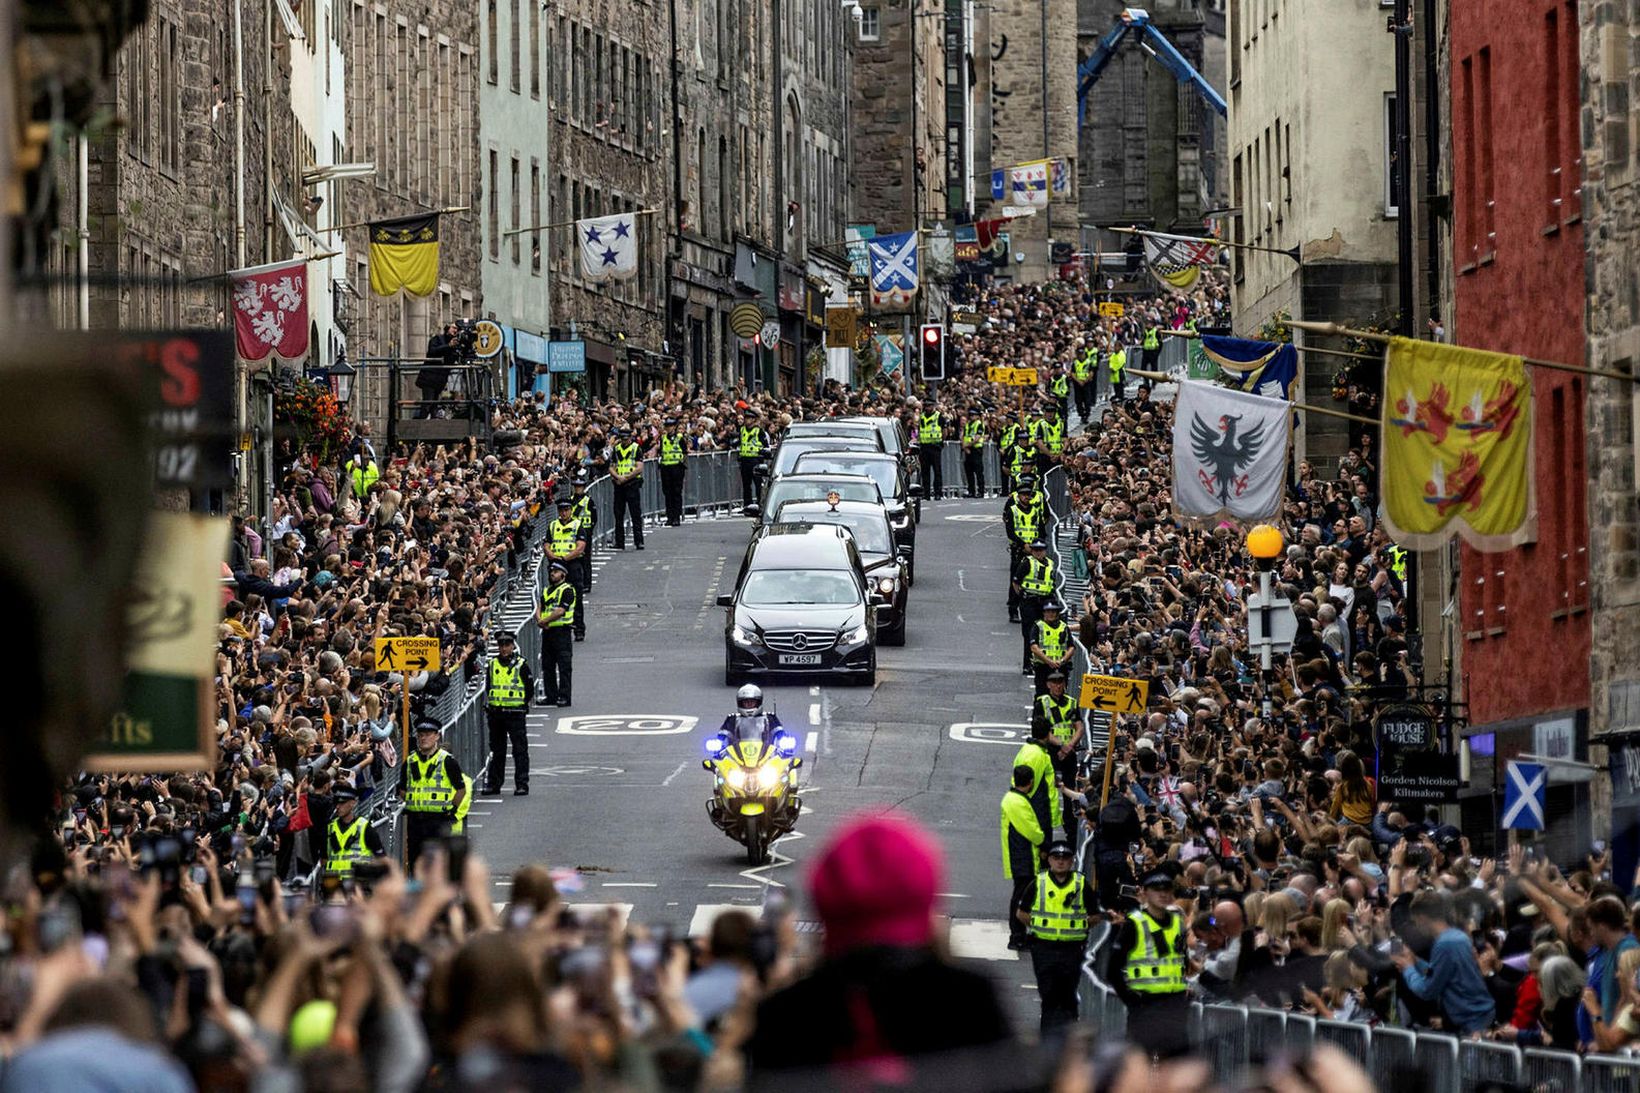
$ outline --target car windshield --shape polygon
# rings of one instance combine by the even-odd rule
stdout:
[[[811,453],[798,459],[797,470],[802,473],[844,473],[869,475],[876,483],[884,499],[896,497],[898,466],[892,459],[855,459],[827,453]]]
[[[779,513],[777,519],[789,522],[824,523],[847,527],[853,535],[858,549],[861,553],[884,554],[893,553],[891,534],[885,517],[874,518],[865,513],[833,512],[829,510],[804,507],[799,511],[789,506]]]
[[[805,454],[821,451],[857,450],[872,443],[864,439],[834,437],[793,439],[782,443],[777,453],[773,473],[778,476],[790,473],[798,459]]]
[[[859,591],[849,574],[839,571],[795,570],[760,570],[748,575],[741,591],[740,602],[749,606],[811,605],[820,606],[847,606],[857,604],[860,599]]]
[[[793,482],[789,480],[778,481],[769,488],[768,509],[772,514],[782,505],[792,500],[823,499],[834,490],[842,500],[880,502],[880,493],[873,482],[859,478],[840,478],[829,481],[811,481]]]

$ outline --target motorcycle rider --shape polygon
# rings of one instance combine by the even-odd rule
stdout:
[[[733,745],[751,737],[750,732],[757,731],[759,743],[772,748],[780,758],[790,758],[795,754],[797,742],[795,735],[785,729],[776,714],[763,712],[763,691],[754,684],[745,684],[736,693],[736,713],[727,716],[715,734],[706,741],[706,749],[709,757],[716,757]]]

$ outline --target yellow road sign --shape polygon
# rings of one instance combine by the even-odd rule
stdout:
[[[1148,681],[1119,677],[1085,674],[1082,679],[1079,703],[1081,707],[1110,713],[1139,714],[1145,711],[1148,692]]]
[[[437,671],[441,668],[439,639],[432,637],[376,637],[374,645],[377,671]]]
[[[987,369],[987,378],[989,382],[1015,386],[1035,386],[1038,382],[1037,370],[1033,368],[1019,368],[997,367],[993,366]]]
[[[1122,318],[1125,314],[1125,305],[1115,302],[1103,302],[1098,305],[1098,313],[1101,317],[1108,318]]]

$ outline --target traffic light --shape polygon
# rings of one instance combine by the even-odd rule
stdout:
[[[921,325],[919,344],[920,348],[920,375],[923,380],[943,380],[945,376],[945,332],[942,324],[930,323]]]

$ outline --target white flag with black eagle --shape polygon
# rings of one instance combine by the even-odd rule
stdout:
[[[1291,433],[1291,404],[1283,400],[1264,397],[1204,382],[1186,380],[1179,383],[1173,431],[1173,505],[1175,518],[1194,524],[1209,525],[1227,521],[1247,526],[1280,518]]]
[[[636,276],[638,268],[636,215],[629,212],[607,216],[576,221],[575,229],[580,248],[582,274],[585,279],[592,282],[629,279]]]

